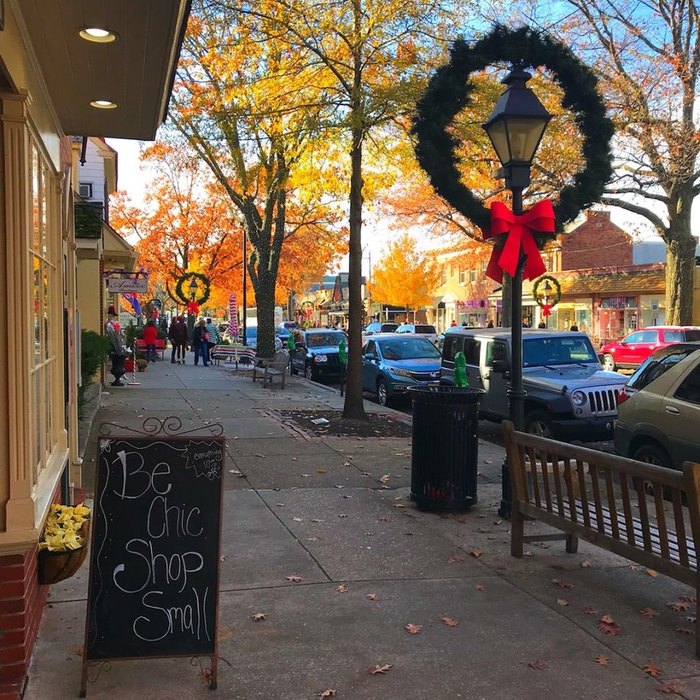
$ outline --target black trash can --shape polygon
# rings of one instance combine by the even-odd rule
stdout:
[[[421,510],[463,510],[477,502],[478,418],[478,404],[485,390],[444,386],[412,387],[413,407],[411,497]]]

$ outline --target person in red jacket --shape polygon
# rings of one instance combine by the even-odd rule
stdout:
[[[146,357],[146,361],[155,362],[156,360],[156,348],[155,348],[157,337],[157,329],[154,322],[151,319],[146,325],[144,329],[143,337],[145,345]]]

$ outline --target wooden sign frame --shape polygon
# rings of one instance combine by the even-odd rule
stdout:
[[[222,517],[225,441],[220,424],[207,426],[214,435],[191,434],[194,430],[171,435],[167,430],[182,423],[173,417],[161,421],[151,417],[144,422],[144,431],[112,436],[110,427],[101,426],[98,447],[91,540],[90,563],[80,697],[87,696],[88,664],[133,659],[211,656],[211,672],[207,679],[210,689],[217,688],[221,526]]]

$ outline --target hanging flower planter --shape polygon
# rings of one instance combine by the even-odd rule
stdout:
[[[42,540],[39,544],[38,561],[38,578],[40,583],[44,585],[54,584],[71,577],[79,570],[87,555],[90,525],[90,509],[82,505],[74,506],[53,505],[48,516]]]

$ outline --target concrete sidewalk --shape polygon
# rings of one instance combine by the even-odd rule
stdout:
[[[201,684],[200,666],[186,658],[112,662],[88,687],[89,698],[213,698],[289,700],[323,697],[366,699],[499,698],[656,698],[675,689],[679,697],[700,698],[700,663],[695,659],[690,610],[674,611],[668,605],[694,595],[694,590],[582,542],[579,555],[565,554],[563,542],[539,543],[520,561],[509,556],[509,524],[497,518],[503,449],[486,442],[479,443],[479,503],[467,513],[444,516],[417,511],[409,499],[410,439],[306,438],[291,434],[273,414],[276,410],[341,408],[343,399],[334,390],[291,376],[285,389],[264,387],[224,364],[207,368],[158,362],[136,376],[141,386],[109,387],[96,421],[139,427],[147,416],[179,416],[186,430],[220,421],[227,436],[219,618],[219,688],[213,693]],[[86,604],[87,568],[53,588],[33,657],[26,699],[37,700],[78,697]],[[86,454],[87,484],[91,483],[97,446],[94,428]],[[612,615],[621,632],[614,637],[597,629],[602,614]],[[661,669],[657,679],[643,670],[649,664]],[[387,665],[386,673],[370,674],[370,667]],[[406,632],[408,623],[421,626],[418,634]],[[386,410],[368,402],[371,413]]]

